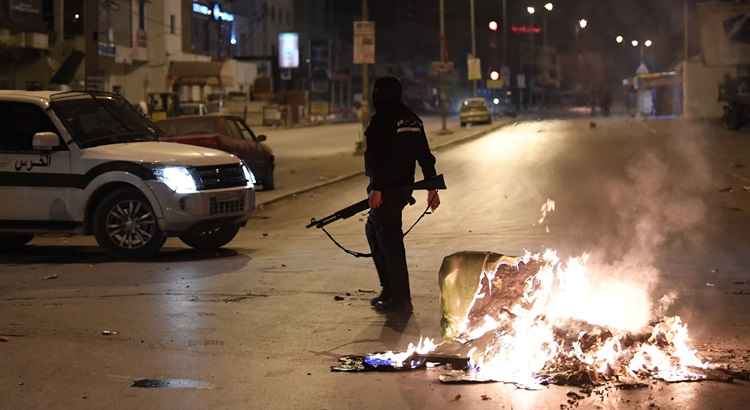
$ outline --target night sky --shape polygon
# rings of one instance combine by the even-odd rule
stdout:
[[[606,58],[620,64],[624,71],[634,70],[640,60],[639,51],[629,45],[630,40],[652,39],[654,45],[647,53],[647,62],[657,70],[669,70],[682,56],[682,14],[683,0],[565,0],[553,1],[555,8],[550,14],[543,8],[545,1],[526,1],[508,0],[510,23],[515,25],[532,23],[525,7],[532,5],[536,7],[536,24],[541,25],[542,13],[547,14],[549,44],[564,52],[574,50],[576,23],[581,18],[586,18],[590,23],[579,39],[581,47],[601,53]],[[370,0],[370,13],[378,28],[378,61],[411,61],[420,62],[435,60],[439,58],[438,33],[438,0]],[[445,0],[447,10],[446,19],[450,58],[461,65],[470,49],[469,0]],[[490,41],[487,25],[491,19],[499,19],[502,0],[476,0],[477,39],[480,57],[486,60],[491,59],[487,45]],[[360,11],[360,0],[337,0],[336,6],[342,25]],[[510,34],[510,44],[527,41],[528,37]],[[614,38],[621,33],[626,39],[625,44],[618,46]],[[689,0],[692,11],[696,0]],[[351,30],[342,30],[346,37]],[[537,40],[541,43],[541,34]]]

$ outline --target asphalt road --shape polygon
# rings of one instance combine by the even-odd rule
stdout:
[[[268,203],[301,191],[340,180],[362,171],[362,155],[354,155],[356,143],[360,139],[361,125],[357,123],[343,123],[291,129],[258,129],[255,133],[268,135],[267,143],[276,157],[275,179],[277,184],[274,190],[258,192],[257,199],[260,204]],[[450,118],[447,124],[453,132],[445,135],[439,132],[442,127],[439,117],[424,117],[424,125],[431,146],[439,146],[462,140],[498,127],[510,121],[506,118],[497,120],[491,125],[480,125],[463,128],[459,127],[458,118]]]
[[[526,122],[438,153],[438,167],[449,183],[438,212],[426,218],[407,239],[415,313],[408,322],[387,319],[369,308],[367,290],[376,290],[376,276],[368,260],[350,258],[328,243],[322,233],[302,228],[311,216],[321,216],[364,197],[365,178],[355,178],[264,207],[229,249],[217,253],[199,254],[172,240],[160,259],[146,262],[112,262],[87,238],[38,240],[26,252],[3,257],[0,276],[0,409],[142,408],[194,409],[432,409],[560,408],[571,388],[555,387],[533,392],[501,384],[449,386],[437,383],[437,371],[347,375],[328,371],[340,355],[401,348],[421,335],[436,337],[440,334],[437,271],[444,256],[462,250],[485,250],[517,255],[527,249],[557,248],[563,256],[590,252],[604,272],[642,282],[656,298],[669,291],[680,292],[673,310],[687,321],[695,344],[705,356],[748,357],[750,270],[750,140],[747,134],[728,133],[704,124],[618,120],[598,121],[594,128],[585,120]],[[602,401],[597,395],[577,403],[584,408],[744,408],[750,396],[747,382],[655,384],[640,390],[611,390]],[[140,389],[129,386],[139,378],[174,378],[206,382],[191,389]],[[331,229],[345,244],[364,250],[362,218],[354,218]],[[538,226],[539,207],[548,197],[556,201],[557,211]],[[404,221],[412,221],[421,210],[426,195],[419,193],[418,204],[407,211]]]

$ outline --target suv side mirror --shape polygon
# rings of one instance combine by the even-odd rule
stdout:
[[[258,142],[262,142],[267,140],[267,136],[263,134],[256,136]]]
[[[34,150],[45,151],[50,151],[60,146],[60,138],[56,133],[52,132],[40,132],[33,135],[32,145]]]

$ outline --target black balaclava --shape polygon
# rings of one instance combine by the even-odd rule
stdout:
[[[399,80],[396,77],[389,76],[379,78],[375,81],[373,92],[373,102],[377,112],[381,112],[398,109],[401,105],[402,91],[402,86]]]

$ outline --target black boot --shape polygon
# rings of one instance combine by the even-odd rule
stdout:
[[[384,289],[379,295],[371,299],[370,302],[371,305],[374,306],[380,302],[386,300],[390,298],[389,294]]]
[[[385,300],[381,300],[377,302],[373,305],[376,311],[383,313],[396,313],[411,314],[413,311],[413,307],[410,301],[401,301],[390,299]]]

